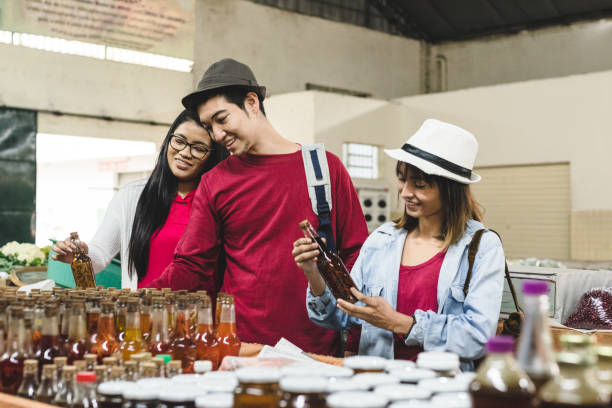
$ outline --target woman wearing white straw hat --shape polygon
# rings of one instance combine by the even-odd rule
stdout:
[[[496,332],[503,290],[505,258],[501,242],[496,234],[484,229],[480,209],[473,197],[469,186],[481,179],[472,170],[479,144],[471,133],[457,126],[429,118],[414,135],[399,149],[385,150],[386,154],[397,160],[398,191],[405,207],[400,220],[382,225],[368,237],[350,274],[360,291],[352,289],[359,302],[355,304],[335,299],[318,272],[316,265],[317,247],[304,237],[296,241],[292,252],[296,262],[304,271],[309,283],[306,303],[310,319],[321,326],[337,330],[362,324],[359,353],[393,358],[414,359],[420,351],[447,351],[457,353],[461,358],[463,371],[473,369],[473,361],[483,356],[486,340]],[[468,279],[468,249],[475,233],[483,229],[471,274]]]

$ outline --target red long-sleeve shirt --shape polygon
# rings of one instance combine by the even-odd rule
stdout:
[[[303,236],[299,226],[300,221],[308,219],[316,229],[319,224],[309,198],[302,155],[298,152],[289,154],[232,156],[204,175],[197,189],[187,227],[177,246],[174,259],[154,286],[193,290],[202,289],[215,294],[215,277],[220,255],[224,252],[226,262],[222,291],[232,294],[235,299],[238,334],[242,341],[273,345],[283,336],[306,351],[327,354],[333,353],[337,347],[337,334],[317,326],[309,320],[305,305],[307,282],[302,271],[296,265],[291,254],[293,241]],[[362,244],[367,236],[367,228],[357,195],[347,171],[336,156],[328,152],[327,156],[332,189],[331,223],[339,254],[350,269],[357,257]]]

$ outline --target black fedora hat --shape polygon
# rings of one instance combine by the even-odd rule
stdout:
[[[199,101],[201,100],[202,95],[212,90],[225,87],[238,86],[253,90],[259,97],[262,102],[265,98],[266,88],[258,84],[252,71],[248,66],[228,57],[212,64],[206,71],[197,86],[197,90],[189,94],[182,99],[182,103],[184,107],[191,110],[195,110]]]

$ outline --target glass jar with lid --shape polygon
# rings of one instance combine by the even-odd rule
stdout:
[[[391,404],[400,401],[417,400],[425,400],[429,399],[432,393],[428,390],[411,384],[393,384],[391,385],[382,385],[375,388],[374,393],[381,395],[387,398]]]
[[[195,399],[200,396],[205,394],[205,392],[196,388],[196,383],[189,384],[191,385],[181,384],[168,386],[159,393],[158,398],[159,404],[157,408],[195,408]]]
[[[328,380],[327,390],[329,394],[341,392],[360,391],[366,391],[370,388],[367,384],[356,382],[351,379],[342,378],[338,379],[332,379],[334,378]]]
[[[343,362],[344,367],[347,367],[353,369],[355,374],[364,373],[383,373],[387,364],[389,360],[381,357],[373,356],[358,355],[345,358]]]
[[[443,377],[453,377],[460,374],[460,363],[458,354],[447,352],[422,352],[418,354],[416,363],[419,368],[432,370],[435,371],[438,376]]]
[[[376,393],[354,391],[352,392],[341,392],[332,394],[328,396],[326,401],[329,408],[385,408],[388,404],[389,400],[385,397]]]
[[[282,395],[281,399],[279,403],[279,408],[326,408],[327,386],[327,380],[323,377],[309,376],[292,376],[280,379],[280,387]]]
[[[280,373],[277,369],[267,368],[244,368],[236,371],[236,373],[239,383],[234,392],[234,408],[276,408],[280,399],[280,392],[279,385]]]
[[[364,384],[371,390],[378,386],[384,385],[395,384],[399,384],[401,380],[397,377],[389,374],[383,373],[361,373],[355,375],[352,379],[353,382]]]
[[[203,396],[196,398],[195,404],[196,408],[233,408],[234,399],[234,395],[229,393],[217,393]]]
[[[98,386],[97,391],[98,398],[97,400],[100,408],[122,408],[123,398],[123,392],[127,385],[128,386],[133,385],[133,383],[122,381],[110,381],[108,382],[103,382]]]
[[[145,387],[132,383],[124,388],[122,396],[123,398],[123,403],[122,408],[157,408],[157,399],[159,391],[155,388]]]
[[[435,371],[427,369],[422,369],[417,368],[413,369],[404,369],[394,370],[390,372],[390,375],[399,378],[401,383],[406,384],[416,384],[420,381],[424,379],[434,378],[438,376]]]

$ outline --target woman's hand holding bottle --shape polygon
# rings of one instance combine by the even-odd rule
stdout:
[[[52,249],[55,253],[52,257],[54,260],[66,263],[72,263],[74,255],[74,253],[76,250],[75,244],[72,242],[70,237],[69,237],[62,241],[58,241],[53,245]],[[88,252],[88,247],[86,243],[81,241],[80,245],[84,253],[87,254]]]

